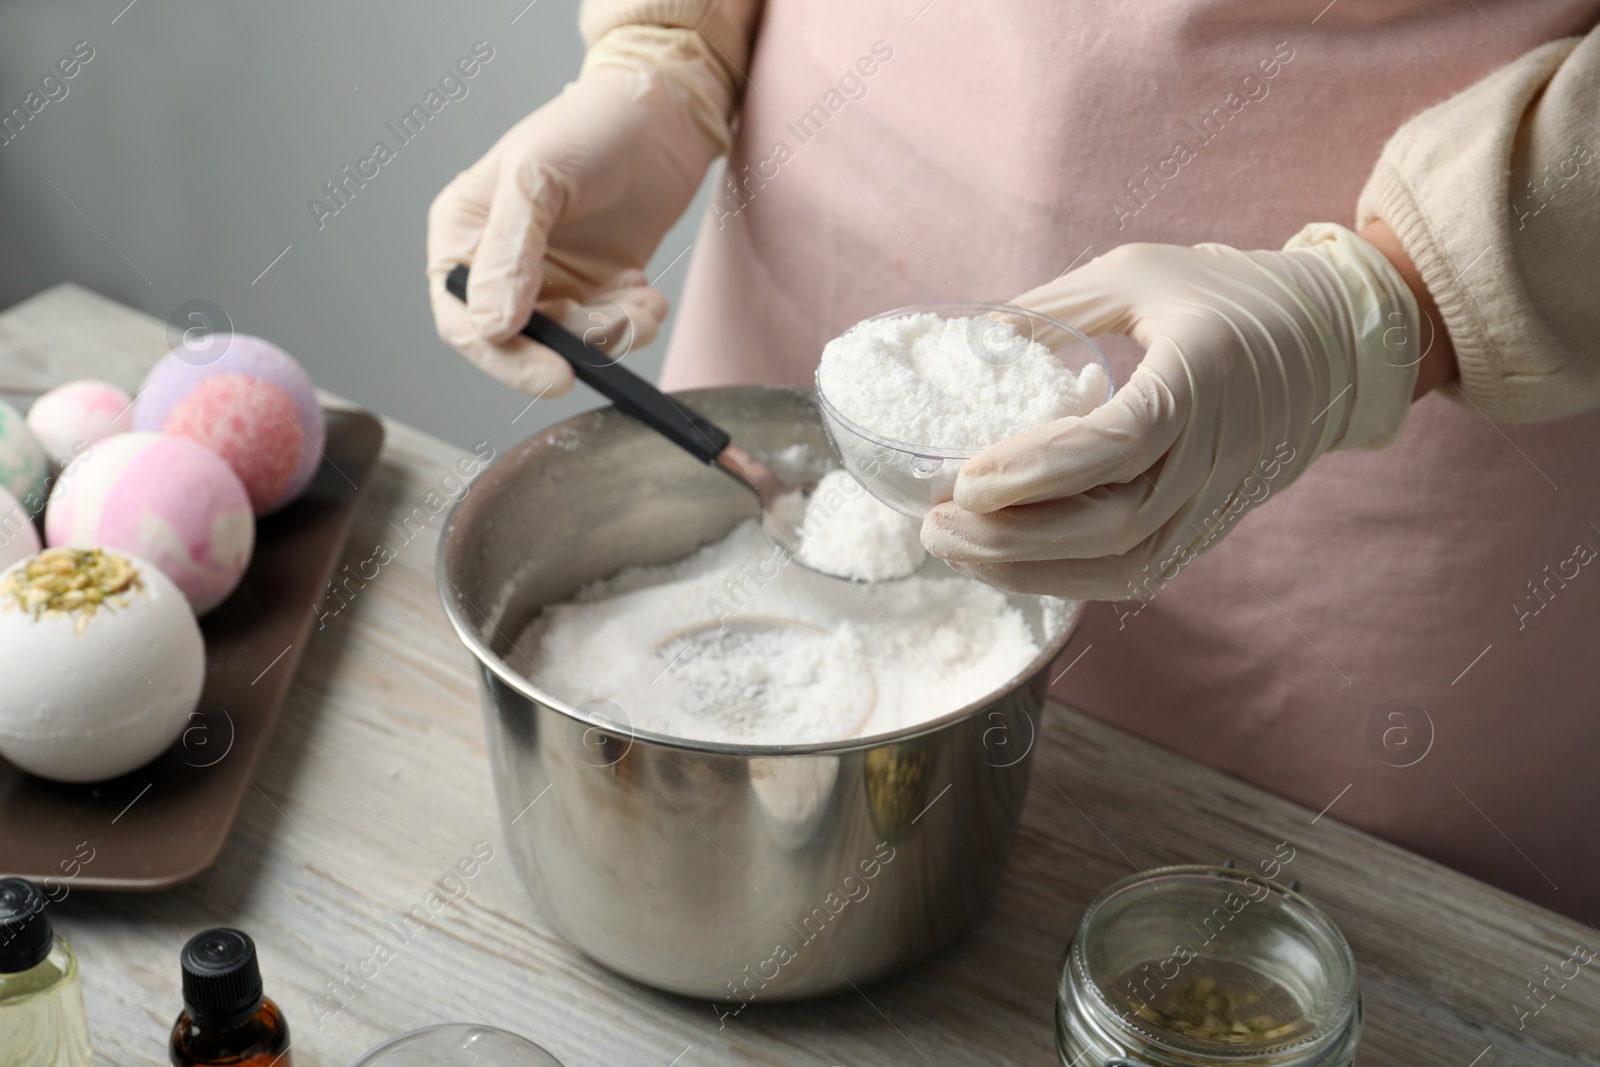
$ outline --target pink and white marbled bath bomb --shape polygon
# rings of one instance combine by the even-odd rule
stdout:
[[[249,499],[239,479],[222,459],[192,440],[155,433],[134,432],[103,439],[54,486],[46,512],[45,533],[49,546],[107,547],[140,557],[154,564],[182,590],[198,616],[213,608],[234,591],[249,561],[254,542],[254,521]]]
[[[111,383],[95,380],[76,380],[48,391],[34,401],[27,414],[27,425],[58,470],[72,460],[75,450],[115,434],[134,430],[132,398],[126,391]]]
[[[210,363],[195,363],[187,349],[175,350],[156,365],[142,386],[134,418],[136,430],[161,432],[198,441],[226,460],[245,485],[256,515],[265,515],[289,503],[306,487],[320,463],[326,427],[311,379],[293,357],[268,341],[248,335],[232,334],[222,354]]]

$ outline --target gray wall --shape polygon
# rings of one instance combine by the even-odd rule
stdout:
[[[474,160],[511,124],[554,94],[576,74],[582,53],[573,0],[454,0],[450,3],[288,0],[241,3],[150,0],[0,0],[0,114],[9,113],[82,40],[95,55],[0,151],[0,307],[62,280],[74,281],[163,318],[192,299],[223,307],[238,330],[267,336],[301,359],[321,386],[462,445],[487,438],[498,447],[601,401],[581,386],[568,398],[541,400],[519,418],[528,399],[493,382],[436,340],[423,281],[425,208],[447,179]],[[368,155],[378,138],[396,143],[383,127],[409,109],[478,41],[487,41],[495,56],[392,162],[319,230],[307,203],[344,166]],[[698,203],[665,242],[650,269],[653,277],[691,244],[700,212]],[[631,354],[630,366],[654,377],[664,343]],[[675,300],[690,257],[685,255],[658,283]]]

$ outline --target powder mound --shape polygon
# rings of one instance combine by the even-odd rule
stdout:
[[[942,318],[931,311],[862,322],[824,346],[818,372],[819,388],[830,404],[847,418],[875,434],[909,444],[952,449],[981,449],[1029,428],[1072,415],[1085,415],[1104,400],[1108,382],[1104,368],[1094,362],[1075,375],[1047,347],[1019,333],[1014,323],[984,318]]]
[[[1027,667],[1040,651],[1030,625],[1003,593],[965,578],[917,575],[885,585],[855,586],[790,565],[752,519],[684,560],[660,566],[631,568],[581,589],[570,601],[546,607],[520,635],[509,661],[546,692],[575,706],[605,700],[623,727],[695,740],[753,744],[810,744],[886,733],[934,719],[991,694]]]
[[[802,540],[797,556],[800,562],[826,574],[858,581],[874,582],[902,578],[915,572],[927,557],[920,540],[920,523],[878,501],[847,471],[831,471],[820,480],[807,505],[801,525]]]
[[[874,674],[860,641],[846,627],[836,634],[775,619],[755,619],[744,623],[700,631],[667,643],[659,653],[671,666],[685,699],[682,713],[731,737],[768,730],[800,744],[812,731],[830,737],[847,737],[870,718],[876,702]]]

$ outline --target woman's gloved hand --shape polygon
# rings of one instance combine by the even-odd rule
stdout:
[[[955,485],[953,500],[930,511],[921,534],[928,549],[974,577],[1003,588],[1083,599],[1147,597],[1228,532],[1246,508],[1287,487],[1318,457],[1334,448],[1387,446],[1403,429],[1420,362],[1418,305],[1402,277],[1376,247],[1342,227],[1316,223],[1280,251],[1241,251],[1224,246],[1124,245],[1014,302],[1070,322],[1090,335],[1126,333],[1147,350],[1131,379],[1109,403],[1087,414],[1036,427],[990,447],[967,463]]]
[[[667,231],[685,211],[710,163],[727,150],[734,91],[729,76],[703,38],[690,30],[627,24],[604,34],[589,51],[580,76],[556,98],[515,125],[481,159],[446,185],[429,208],[427,244],[430,297],[439,336],[501,382],[532,394],[561,394],[572,386],[572,370],[557,354],[518,335],[535,308],[618,355],[652,340],[667,312],[666,298],[648,284],[643,268]],[[465,306],[445,290],[445,277],[459,263],[472,267]]]

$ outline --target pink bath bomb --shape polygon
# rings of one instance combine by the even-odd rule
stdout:
[[[142,386],[134,418],[135,429],[165,433],[194,440],[223,458],[243,482],[256,515],[265,515],[289,503],[306,487],[320,464],[326,429],[311,379],[295,359],[270,342],[249,335],[232,334],[221,355],[210,362],[197,364],[188,349],[175,350],[156,365]]]
[[[213,608],[234,590],[251,557],[255,527],[249,498],[238,477],[220,457],[192,440],[155,433],[136,432],[111,436],[92,446],[55,485],[46,510],[45,533],[49,546],[106,547],[141,557],[159,567],[183,592],[198,616]]]
[[[133,430],[133,399],[126,391],[110,383],[94,380],[76,380],[52,389],[35,400],[27,415],[27,425],[58,470],[71,461],[75,449],[90,445],[114,434]]]
[[[0,570],[38,551],[41,546],[37,532],[31,517],[15,497],[4,488],[0,488]]]

